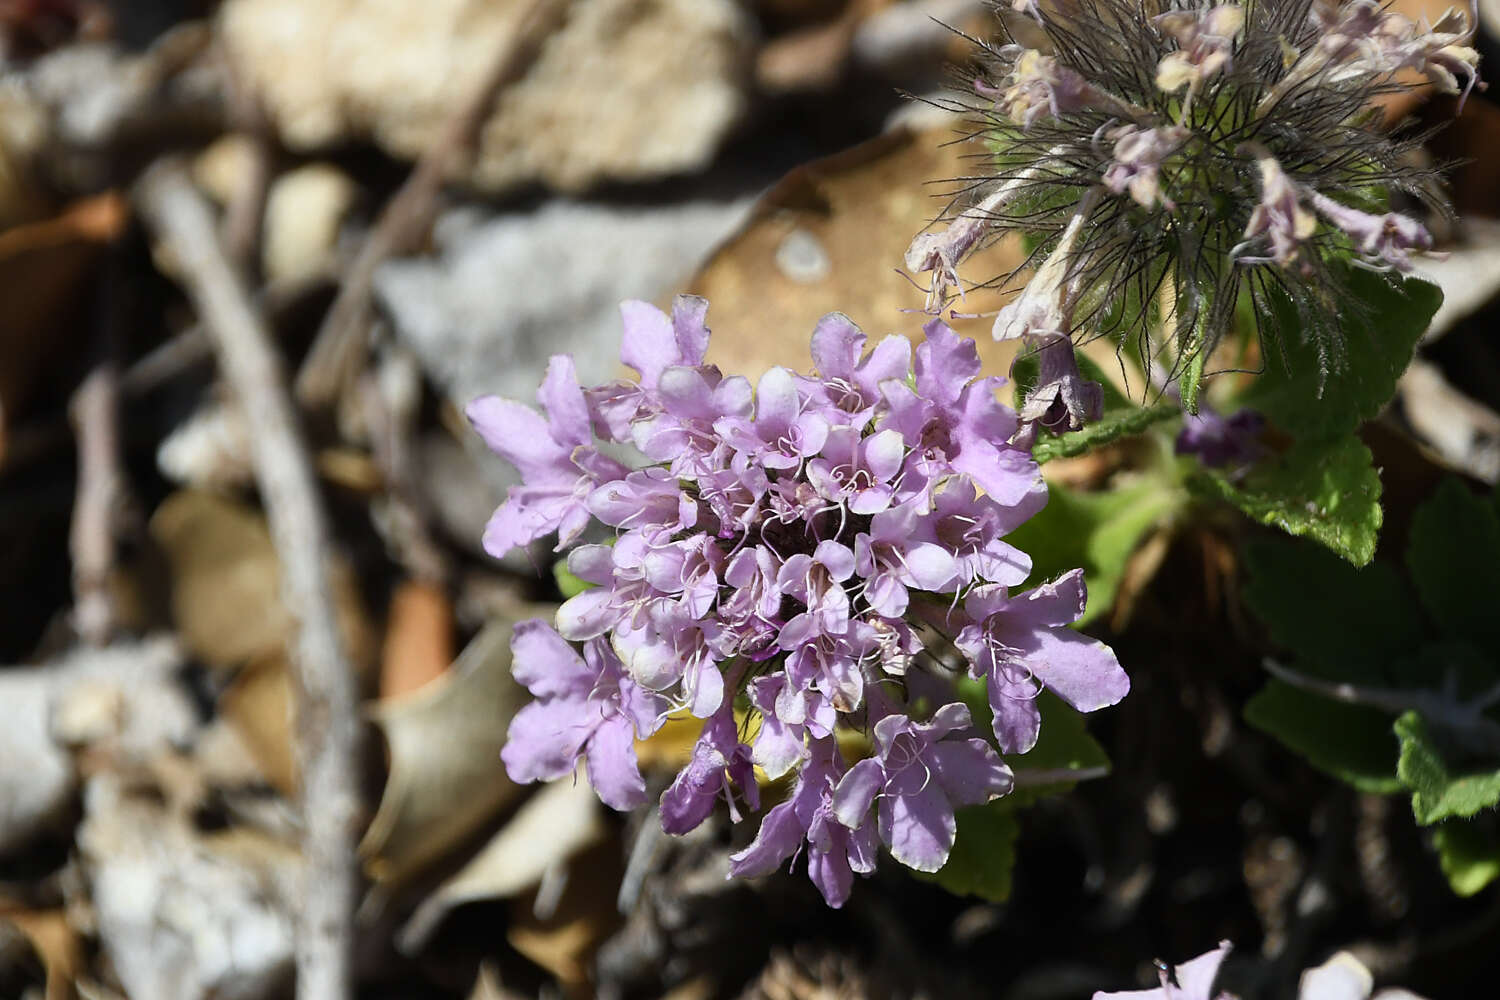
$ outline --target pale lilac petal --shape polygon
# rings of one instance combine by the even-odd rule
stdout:
[[[1001,751],[1007,754],[1023,754],[1033,748],[1038,738],[1041,719],[1040,712],[1035,700],[1036,693],[1032,685],[1014,683],[998,676],[998,672],[990,672],[987,686],[988,698],[992,712],[992,728]]]
[[[1074,708],[1082,712],[1090,712],[1118,703],[1130,690],[1130,681],[1112,650],[1103,643],[1066,628],[1038,629],[1021,644],[1023,661],[1038,680]]]
[[[512,719],[501,755],[509,777],[519,783],[554,780],[571,773],[591,733],[589,708],[581,698],[532,702],[523,707]]]
[[[952,807],[939,788],[930,783],[925,789],[906,795],[889,795],[881,799],[877,811],[881,837],[896,860],[915,870],[929,873],[938,871],[946,862],[956,837],[956,821]]]
[[[755,398],[757,424],[783,430],[790,427],[799,414],[800,402],[793,373],[789,370],[778,366],[770,369],[763,374],[758,385]]]
[[[900,433],[893,429],[879,432],[865,441],[864,446],[865,465],[873,476],[879,481],[889,481],[899,473],[906,455],[906,448]]]
[[[832,908],[841,908],[852,892],[853,874],[846,856],[841,850],[827,851],[810,850],[808,854],[808,875],[823,897],[827,905]]]
[[[573,360],[569,355],[555,355],[550,358],[545,378],[538,391],[538,399],[547,411],[551,436],[561,446],[569,449],[593,443],[591,421],[583,392],[578,382]]]
[[[799,819],[796,813],[794,800],[787,800],[770,809],[764,817],[756,837],[747,847],[731,856],[730,874],[737,877],[755,877],[771,873],[796,852],[806,833],[806,827]]]
[[[909,572],[911,581],[917,589],[936,592],[941,590],[954,579],[956,572],[956,562],[952,554],[941,546],[934,543],[920,543],[903,552],[903,564]]]
[[[1174,971],[1178,984],[1189,997],[1196,995],[1209,996],[1220,966],[1232,949],[1232,945],[1227,941],[1221,941],[1217,949],[1176,966]]]
[[[634,735],[630,723],[624,716],[616,715],[604,719],[595,730],[586,747],[587,768],[590,782],[602,802],[619,811],[628,811],[647,802],[645,781],[640,772],[634,748]]]
[[[924,326],[925,341],[916,349],[916,379],[918,392],[923,396],[940,404],[956,402],[964,386],[980,372],[981,366],[975,343],[970,339],[961,337],[940,320],[932,320]]]
[[[513,549],[522,547],[550,533],[552,527],[546,520],[539,518],[534,510],[530,510],[516,498],[512,497],[502,504],[488,520],[482,538],[482,545],[486,552],[498,559],[503,557]]]
[[[852,376],[867,338],[848,316],[835,311],[824,316],[816,324],[811,342],[811,355],[818,373],[825,378],[848,378]]]
[[[891,335],[881,339],[860,367],[859,376],[862,387],[871,392],[872,402],[879,397],[874,392],[882,382],[892,379],[904,380],[910,372],[912,355],[911,343],[905,336]]]
[[[1084,612],[1087,596],[1083,570],[1075,569],[1030,590],[1013,599],[1008,605],[1006,620],[1025,627],[1054,627],[1068,625],[1078,620]]]
[[[879,762],[873,759],[866,759],[857,763],[847,771],[839,782],[832,799],[832,813],[839,823],[850,828],[858,827],[863,823],[877,795],[885,784],[885,773]]]
[[[582,641],[602,635],[620,620],[621,614],[615,603],[617,595],[611,590],[599,588],[585,590],[566,601],[558,610],[556,620],[558,631],[564,638],[574,641]]]
[[[702,364],[709,344],[710,332],[706,325],[706,317],[709,306],[707,299],[699,296],[680,294],[673,299],[672,314],[672,326],[678,350],[678,364],[693,366]]]
[[[935,744],[926,759],[932,769],[933,777],[938,781],[950,802],[956,805],[980,804],[1006,794],[1011,790],[1013,783],[1012,773],[988,744],[981,739],[969,739]]]
[[[756,739],[751,760],[773,780],[781,777],[798,764],[806,755],[802,736],[791,726],[784,723],[773,715],[763,715],[760,731]]]
[[[588,668],[583,659],[549,624],[540,619],[530,619],[515,624],[511,638],[512,675],[535,696],[541,698],[569,697],[582,698],[587,696],[595,681],[597,675]]]
[[[826,567],[833,580],[841,582],[850,578],[854,572],[854,554],[850,548],[835,541],[826,540],[819,543],[814,552],[814,560]]]
[[[641,387],[648,389],[655,388],[665,368],[683,363],[671,320],[657,308],[649,303],[637,300],[627,300],[620,307],[624,330],[621,351],[621,361],[639,373]]]
[[[868,823],[849,832],[848,840],[848,857],[851,868],[858,874],[869,874],[875,870],[879,855],[879,839],[875,824]]]

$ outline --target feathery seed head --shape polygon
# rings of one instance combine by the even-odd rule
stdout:
[[[1442,214],[1436,170],[1415,165],[1411,154],[1423,137],[1383,129],[1377,100],[1411,88],[1410,73],[1422,73],[1439,91],[1466,95],[1477,83],[1477,53],[1465,43],[1472,30],[1466,14],[1451,11],[1432,26],[1401,17],[1374,0],[1247,0],[1233,5],[1196,0],[1017,0],[1009,45],[983,46],[984,69],[972,88],[983,100],[960,99],[989,167],[955,199],[949,229],[921,234],[906,256],[909,268],[931,272],[928,309],[936,313],[963,292],[955,267],[974,248],[1013,231],[1032,237],[1034,249],[1021,269],[996,280],[1009,283],[1023,269],[1037,269],[1026,290],[995,319],[995,337],[1109,336],[1140,351],[1147,364],[1165,345],[1172,374],[1220,342],[1245,296],[1262,321],[1289,300],[1304,330],[1319,338],[1331,368],[1339,365],[1344,347],[1335,338],[1337,313],[1348,308],[1344,265],[1406,271],[1412,253],[1431,248],[1431,236],[1418,220],[1390,210],[1397,193]]]

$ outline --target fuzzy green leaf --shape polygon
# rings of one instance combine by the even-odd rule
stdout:
[[[1351,267],[1342,276],[1355,304],[1340,315],[1340,332],[1345,356],[1341,367],[1325,373],[1316,341],[1282,316],[1277,345],[1267,347],[1266,369],[1242,398],[1242,402],[1261,411],[1284,430],[1300,438],[1335,437],[1352,433],[1361,423],[1376,416],[1395,394],[1396,382],[1410,362],[1419,339],[1442,300],[1442,292],[1434,285],[1416,278],[1394,278]]]
[[[1493,503],[1473,493],[1457,479],[1447,479],[1416,512],[1409,537],[1407,563],[1424,607],[1446,635],[1472,641],[1482,648],[1500,648],[1500,618],[1495,605],[1495,595],[1500,593],[1500,516]]]
[[[1040,434],[1033,448],[1033,455],[1040,464],[1054,459],[1077,456],[1115,440],[1143,433],[1152,425],[1177,416],[1182,412],[1176,403],[1166,402],[1147,407],[1138,407],[1106,413],[1100,420],[1089,424],[1078,430],[1060,435]]]
[[[958,895],[973,896],[992,902],[1004,902],[1011,894],[1019,828],[1015,803],[1007,796],[986,804],[956,809],[957,833],[955,844],[944,867],[934,874],[921,876]]]
[[[1500,802],[1500,770],[1486,769],[1471,773],[1454,775],[1426,723],[1416,711],[1409,711],[1396,720],[1395,731],[1401,742],[1397,773],[1403,784],[1411,790],[1414,813],[1419,824],[1426,825],[1454,817],[1470,817]]]
[[[1433,843],[1438,853],[1441,867],[1454,892],[1461,896],[1473,896],[1500,876],[1500,839],[1493,831],[1472,821],[1450,820],[1439,825],[1433,833]]]
[[[1386,795],[1400,791],[1403,786],[1397,776],[1397,747],[1389,715],[1374,709],[1330,700],[1301,690],[1278,680],[1272,680],[1247,703],[1244,714],[1247,721],[1304,757],[1317,769],[1344,781],[1363,792]]]
[[[1007,541],[1033,556],[1033,570],[1027,585],[1035,585],[1077,567],[1084,568],[1089,600],[1080,626],[1111,608],[1127,562],[1146,534],[1183,505],[1186,499],[1181,491],[1161,481],[1147,481],[1128,487],[1090,494],[1052,485],[1047,506],[1007,537]]]
[[[1357,568],[1326,549],[1308,543],[1281,538],[1255,539],[1246,545],[1244,557],[1249,576],[1243,595],[1251,611],[1267,626],[1271,640],[1297,654],[1300,670],[1330,679],[1372,682],[1384,679],[1380,667],[1394,659],[1416,654],[1424,639],[1424,621],[1409,590],[1393,567],[1383,562]]]
[[[1192,479],[1193,486],[1203,492],[1229,501],[1253,519],[1295,535],[1314,538],[1356,565],[1366,565],[1373,557],[1383,514],[1379,504],[1381,485],[1370,451],[1356,438],[1352,436],[1329,440],[1300,441],[1284,454],[1261,464],[1239,485],[1217,473],[1205,471]]]

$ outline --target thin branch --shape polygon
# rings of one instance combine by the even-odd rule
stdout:
[[[357,778],[360,735],[355,677],[337,625],[329,577],[330,553],[329,534],[311,465],[270,336],[219,243],[211,213],[178,161],[166,160],[151,167],[136,185],[135,197],[143,219],[173,255],[186,288],[212,340],[223,376],[254,429],[251,457],[282,570],[283,599],[295,625],[291,653],[295,691],[295,734],[301,778],[305,878],[297,946],[297,996],[303,1000],[340,1000],[353,996],[352,945],[356,885],[355,826],[361,810]]]
[[[543,42],[558,23],[570,0],[531,0],[515,22],[515,30],[497,49],[494,60],[467,100],[459,105],[421,157],[403,185],[386,205],[344,277],[338,296],[329,310],[296,380],[297,398],[309,406],[325,406],[354,379],[363,361],[370,324],[371,297],[376,269],[392,255],[409,251],[431,227],[441,186],[474,144],[499,92],[525,74],[538,55]]]

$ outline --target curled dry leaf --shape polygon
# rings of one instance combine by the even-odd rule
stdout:
[[[491,622],[472,640],[448,672],[415,692],[375,705],[369,713],[385,737],[389,751],[389,776],[379,807],[359,848],[371,876],[381,883],[399,882],[461,841],[520,794],[501,764],[500,751],[510,719],[528,697],[510,674],[510,621]]]
[[[397,944],[409,954],[421,949],[443,918],[453,909],[471,901],[508,898],[539,885],[547,874],[605,836],[607,830],[595,792],[582,780],[564,779],[545,785],[529,799],[476,856],[421,903],[401,932]]]

